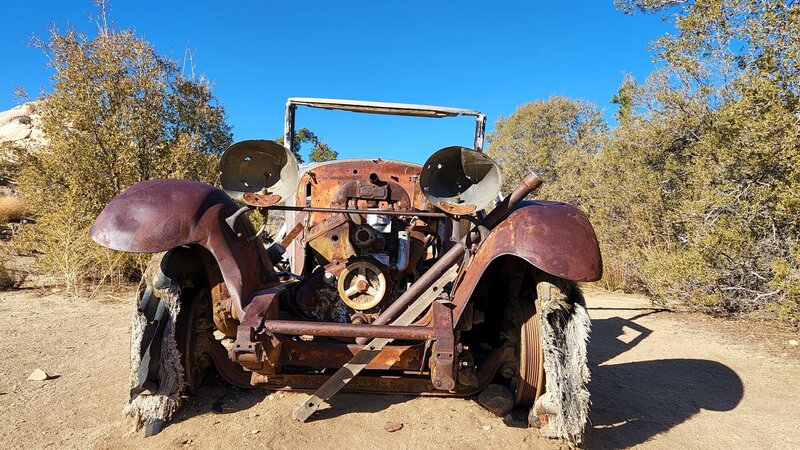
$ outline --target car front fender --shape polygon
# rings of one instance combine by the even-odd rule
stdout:
[[[520,258],[543,272],[572,281],[596,281],[602,277],[602,259],[595,232],[585,215],[575,207],[564,203],[544,201],[523,201],[492,230],[471,260],[467,269],[459,280],[455,290],[453,302],[458,306],[457,317],[471,297],[477,285],[492,262],[501,256],[510,255]]]
[[[248,303],[252,294],[267,287],[275,278],[274,271],[259,241],[244,238],[254,234],[252,225],[244,214],[237,221],[236,232],[224,221],[238,210],[238,205],[223,191],[203,183],[185,180],[151,180],[135,184],[113,199],[101,212],[88,232],[91,238],[100,245],[111,249],[132,252],[155,253],[186,245],[199,245],[209,250],[218,264],[238,317],[243,317],[243,309]]]

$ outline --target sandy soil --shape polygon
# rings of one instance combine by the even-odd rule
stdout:
[[[120,414],[127,395],[129,319],[131,292],[97,299],[69,299],[49,290],[31,289],[0,294],[0,448],[161,448],[170,447],[229,448],[235,446],[262,448],[558,448],[561,444],[539,438],[535,430],[523,428],[519,413],[501,420],[482,409],[474,400],[342,394],[305,425],[291,420],[291,412],[305,394],[238,390],[212,380],[163,433],[149,439],[131,431],[131,422]],[[797,420],[800,405],[800,365],[795,347],[781,347],[792,335],[760,332],[758,326],[654,310],[644,298],[594,291],[587,296],[594,327],[590,349],[593,379],[590,385],[593,404],[585,442],[586,448],[800,448]],[[55,377],[46,381],[25,381],[37,366]],[[383,429],[387,421],[402,421],[404,428],[391,434]]]

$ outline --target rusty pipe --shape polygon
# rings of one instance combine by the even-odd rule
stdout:
[[[490,212],[486,216],[481,224],[490,230],[500,223],[503,217],[510,212],[518,204],[534,191],[542,184],[542,180],[533,171],[524,177],[521,183],[501,202]]]
[[[439,258],[440,259],[414,283],[397,299],[374,321],[372,326],[385,324],[391,321],[413,301],[429,288],[448,268],[464,257],[464,247],[460,245],[455,245]],[[528,195],[534,191],[541,185],[542,181],[534,172],[530,172],[522,181],[519,186],[491,211],[486,216],[480,224],[491,230],[520,202]],[[359,344],[364,344],[366,339],[356,339]],[[471,233],[468,233],[462,241],[466,240]]]
[[[435,218],[444,218],[449,216],[441,212],[405,210],[360,209],[340,208],[321,207],[299,206],[272,205],[263,208],[270,210],[277,210],[303,212],[343,213],[346,214],[374,214],[392,216],[411,216]]]
[[[306,335],[332,337],[346,337],[385,338],[422,341],[435,338],[433,327],[417,326],[364,325],[360,324],[302,321],[284,320],[264,320],[264,329],[272,334],[289,335]]]

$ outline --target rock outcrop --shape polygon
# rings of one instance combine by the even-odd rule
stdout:
[[[37,102],[29,102],[0,113],[0,161],[6,164],[14,164],[19,162],[20,151],[25,153],[35,151],[47,143],[43,133],[41,119],[37,112]]]

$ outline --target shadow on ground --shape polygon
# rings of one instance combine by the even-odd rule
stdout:
[[[205,381],[197,394],[189,396],[183,408],[176,415],[172,422],[177,423],[199,416],[207,414],[226,414],[233,413],[248,409],[263,401],[272,391],[260,389],[242,389],[229,384],[214,374]],[[369,413],[382,411],[394,405],[410,400],[413,396],[401,394],[396,395],[352,393],[344,392],[329,399],[324,406],[306,421],[311,422],[335,418],[343,414],[364,412]]]
[[[259,389],[242,389],[229,384],[214,374],[205,381],[197,394],[189,396],[183,408],[177,413],[172,422],[177,423],[187,420],[193,417],[208,414],[228,414],[248,409],[264,400],[269,391]]]
[[[592,379],[589,385],[592,402],[586,433],[586,448],[625,448],[645,442],[658,434],[684,422],[701,410],[726,411],[734,409],[743,398],[743,384],[738,375],[728,367],[716,361],[693,359],[668,359],[609,364],[608,361],[634,347],[647,338],[653,331],[635,322],[639,318],[658,312],[653,310],[628,319],[615,317],[593,321],[589,356]]]
[[[413,398],[413,396],[406,395],[371,394],[340,393],[326,401],[329,406],[319,410],[310,417],[306,422],[311,422],[330,419],[344,414],[357,413],[372,413],[382,411],[393,405],[405,402]]]

